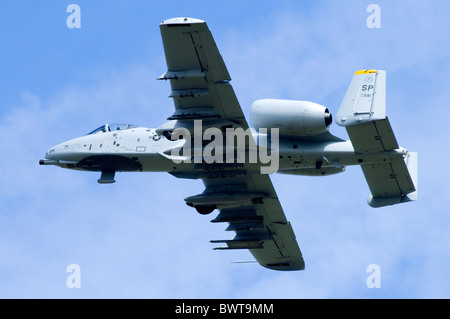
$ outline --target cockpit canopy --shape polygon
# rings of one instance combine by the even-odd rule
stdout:
[[[117,131],[130,129],[138,127],[138,126],[130,124],[106,124],[102,126],[87,134],[88,135],[97,134],[101,133]]]

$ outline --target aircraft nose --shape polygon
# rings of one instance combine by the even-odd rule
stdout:
[[[66,147],[67,149],[67,142],[52,146],[45,154],[45,159],[38,161],[42,165],[59,165],[62,161],[66,160],[67,154]]]
[[[56,165],[65,168],[72,168],[79,162],[83,155],[78,152],[74,151],[72,146],[73,142],[72,141],[68,141],[54,146],[47,151],[44,158],[39,161],[40,165]]]
[[[39,162],[40,165],[58,165],[59,163],[59,162],[56,158],[57,156],[56,147],[52,147],[47,151],[45,155],[45,159],[41,159]]]
[[[45,159],[54,159],[55,147],[53,147],[51,148],[47,151],[45,155]]]

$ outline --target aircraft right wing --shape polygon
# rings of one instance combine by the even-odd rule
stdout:
[[[167,119],[171,120],[188,121],[194,119],[208,120],[213,119],[219,120],[224,118],[237,124],[245,130],[249,127],[232,87],[229,83],[231,78],[207,24],[201,20],[189,18],[174,18],[161,22],[160,28],[168,70],[157,79],[162,80],[170,80],[172,91],[169,97],[173,99],[175,107],[175,113]]]

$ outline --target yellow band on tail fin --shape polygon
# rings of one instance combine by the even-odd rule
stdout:
[[[355,75],[360,74],[366,74],[375,73],[378,71],[376,70],[372,70],[366,69],[368,70],[362,70],[355,72]]]

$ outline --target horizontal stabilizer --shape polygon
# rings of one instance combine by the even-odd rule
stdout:
[[[371,207],[381,207],[417,200],[418,170],[418,154],[414,152],[409,152],[403,161],[400,159],[391,163],[370,165],[361,165],[365,177],[371,191],[368,202]]]
[[[355,152],[360,153],[376,153],[398,149],[399,147],[391,126],[387,117],[385,119],[372,121],[361,124],[358,124],[346,127],[347,132],[354,148]]]

